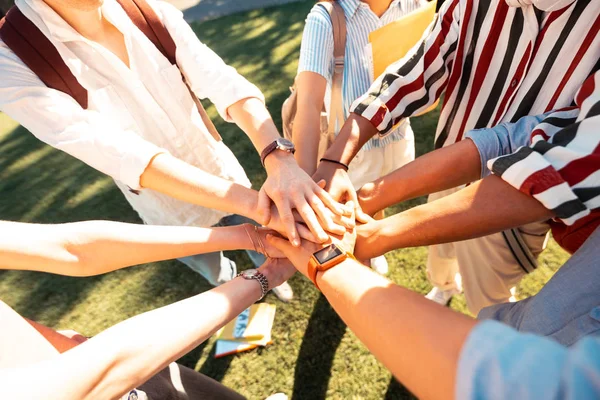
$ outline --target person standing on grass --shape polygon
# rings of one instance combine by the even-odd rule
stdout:
[[[525,116],[534,116],[571,106],[576,92],[587,77],[598,69],[600,54],[600,2],[595,0],[446,0],[428,34],[402,59],[391,65],[375,82],[368,91],[353,104],[350,116],[324,157],[348,164],[368,140],[377,135],[385,135],[400,121],[425,110],[443,95],[444,101],[436,134],[435,147],[440,148],[463,140],[466,132],[476,129],[489,128],[505,122],[513,123]],[[434,287],[427,297],[444,305],[463,288],[469,310],[476,315],[483,307],[513,300],[514,284],[537,267],[537,258],[545,246],[549,224],[544,220],[502,232],[466,241],[430,246],[427,267],[428,276]],[[325,179],[328,183],[327,189],[335,199],[356,198],[351,180],[342,168],[332,163],[321,162],[314,177],[315,181]],[[433,201],[457,192],[460,186],[430,195],[429,201]],[[491,208],[502,206],[504,199],[499,195],[489,199]],[[448,168],[460,168],[459,164]]]
[[[296,157],[300,166],[311,175],[316,171],[320,134],[321,111],[325,105],[329,114],[335,110],[329,110],[331,104],[333,71],[335,67],[333,25],[329,14],[323,6],[316,4],[307,17],[302,39],[296,85],[298,99],[297,112],[293,129],[294,142],[297,148]],[[371,58],[368,46],[370,33],[396,20],[426,4],[426,0],[332,0],[339,4],[343,10],[346,20],[346,42],[341,93],[344,115],[345,119],[348,115],[352,102],[368,90],[373,81],[371,70]],[[414,159],[414,137],[409,120],[405,119],[384,137],[374,138],[365,143],[349,166],[348,174],[353,186],[357,190],[365,184],[373,181],[389,173]],[[383,255],[372,260],[371,266],[380,273],[388,273],[388,263]]]
[[[297,271],[286,259],[271,259],[256,270],[248,270],[221,286],[187,299],[138,315],[107,329],[88,339],[73,331],[59,332],[35,322],[25,319],[0,300],[0,399],[84,400],[109,399],[139,400],[148,399],[160,400],[174,399],[239,400],[246,398],[210,378],[173,362],[204,341],[247,308],[292,276]],[[75,277],[99,275],[134,265],[210,252],[238,249],[254,249],[275,257],[283,255],[266,242],[267,229],[257,229],[252,224],[215,228],[149,226],[103,221],[91,221],[54,225],[30,224],[0,221],[0,269],[31,270]],[[269,398],[286,399],[286,395],[280,394]]]
[[[338,217],[346,211],[297,166],[292,153],[294,148],[283,143],[265,105],[262,93],[223,61],[198,39],[179,11],[167,3],[150,0],[148,4],[167,30],[176,46],[177,65],[173,65],[132,21],[116,0],[17,0],[16,7],[56,49],[69,70],[87,92],[87,110],[70,96],[46,86],[4,42],[0,39],[0,109],[19,122],[41,140],[72,155],[113,178],[125,197],[145,223],[159,225],[184,225],[208,227],[217,224],[239,224],[243,219],[228,214],[239,214],[280,231],[298,244],[300,235],[322,241],[327,237],[325,230],[341,233],[345,228]],[[195,96],[210,99],[225,120],[236,123],[249,137],[262,158],[268,177],[259,194],[250,189],[250,183],[233,153],[210,133],[182,79],[182,72]],[[219,252],[183,258],[183,262],[214,285],[230,281],[236,274],[236,264]],[[291,288],[287,285],[275,291],[284,301],[292,298]],[[253,262],[258,265],[265,259],[253,254]],[[294,215],[309,226],[295,224]]]

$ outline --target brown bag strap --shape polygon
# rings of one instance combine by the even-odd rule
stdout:
[[[176,60],[176,45],[165,26],[151,7],[145,0],[117,0],[133,22],[149,39],[173,65],[177,65]],[[209,117],[197,96],[195,95],[182,71],[183,80],[190,93],[205,126],[216,141],[221,141],[222,139],[212,121]]]
[[[334,44],[334,70],[332,79],[331,100],[329,112],[328,133],[327,138],[330,143],[334,140],[336,130],[341,128],[344,123],[344,114],[342,89],[343,81],[343,74],[345,62],[345,57],[346,37],[347,33],[345,16],[342,6],[337,2],[333,2],[326,1],[318,3],[326,9],[330,16],[332,21]]]
[[[65,93],[77,101],[83,109],[88,109],[88,92],[76,79],[52,43],[15,5],[8,11],[6,15],[0,22],[0,37],[7,46],[22,60],[25,65],[35,73],[46,86]]]

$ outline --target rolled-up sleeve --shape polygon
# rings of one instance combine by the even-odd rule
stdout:
[[[425,33],[421,41],[400,60],[390,65],[381,76],[377,78],[366,94],[358,98],[351,107],[350,111],[355,113],[370,121],[373,126],[382,134],[389,132],[395,125],[403,119],[424,111],[437,101],[447,84],[451,70],[445,61],[455,52],[460,30],[461,0],[447,0],[442,6],[436,19]]]
[[[85,110],[71,97],[59,91],[46,87],[4,44],[0,44],[0,110],[20,123],[40,140],[79,159],[87,164],[136,190],[140,190],[140,178],[153,157],[166,151],[140,137],[132,131],[122,129],[109,118],[95,111]]]
[[[481,179],[491,174],[487,166],[489,160],[505,155],[513,153],[517,148],[528,145],[532,130],[549,114],[544,114],[537,116],[527,116],[520,119],[515,123],[503,123],[491,128],[478,129],[469,131],[465,136],[473,141],[479,151],[481,163]]]
[[[517,189],[535,198],[567,226],[571,226],[600,208],[600,116],[598,112],[600,108],[600,74],[598,72],[588,78],[576,96],[576,106],[556,111],[547,116],[532,130],[530,144],[520,148],[513,153],[493,159],[488,162],[488,167],[492,172]]]
[[[485,321],[478,324],[470,334],[462,349],[458,365],[455,395],[457,399],[588,399],[597,398],[600,394],[600,340],[596,338],[585,338],[571,348],[567,348],[549,339],[530,334],[524,334],[495,321]]]
[[[174,40],[177,47],[177,63],[186,77],[192,90],[201,99],[207,98],[214,104],[222,118],[228,122],[233,122],[228,113],[228,108],[240,100],[248,98],[257,98],[264,103],[265,99],[263,93],[254,85],[237,72],[235,68],[228,65],[214,52],[207,46],[200,41],[190,26],[183,18],[183,14],[173,6],[165,2],[157,2],[151,1],[150,3],[154,8]]]

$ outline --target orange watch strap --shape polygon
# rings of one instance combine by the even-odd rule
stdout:
[[[318,263],[313,255],[311,257],[308,264],[308,276],[309,278],[318,289],[317,281],[316,283],[316,278],[318,271]]]

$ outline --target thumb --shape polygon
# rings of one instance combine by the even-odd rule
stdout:
[[[258,221],[261,225],[265,225],[265,226],[269,224],[271,219],[271,201],[269,197],[263,187],[258,194],[258,199],[257,208],[258,216],[260,220]]]
[[[317,182],[317,184],[321,189],[325,189],[325,188],[327,184],[325,180],[323,179],[321,179],[321,180]]]

